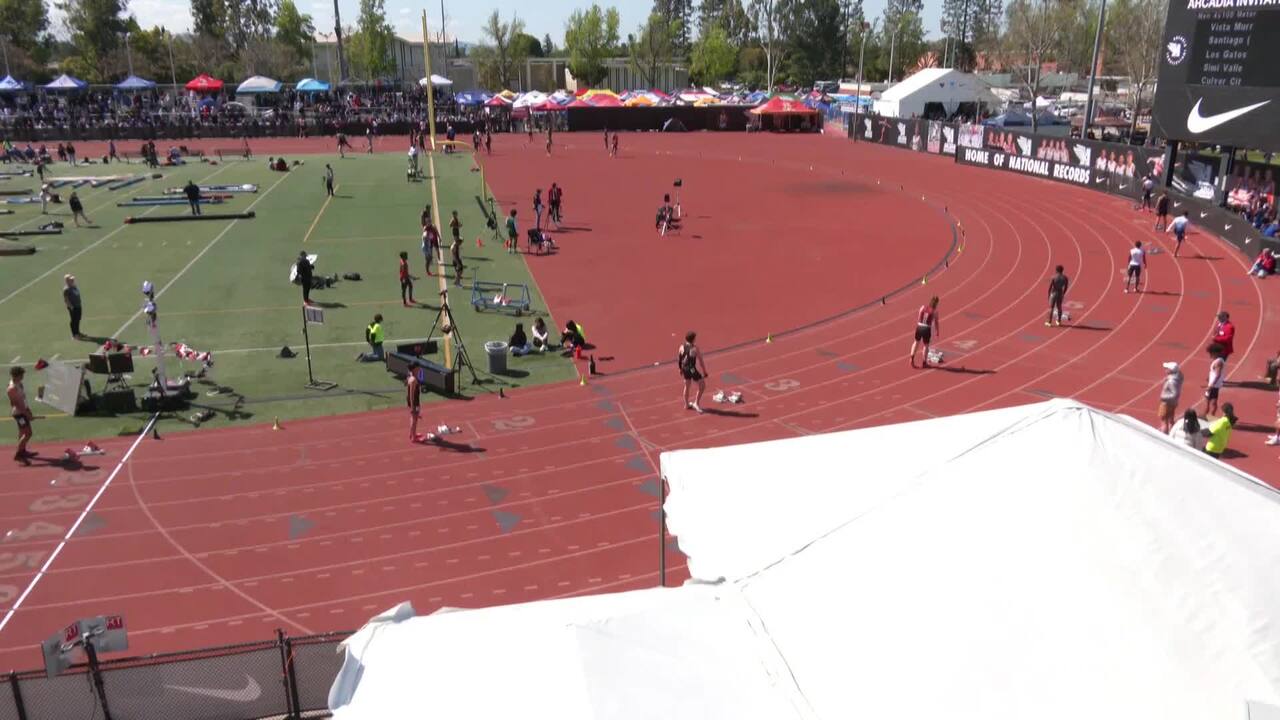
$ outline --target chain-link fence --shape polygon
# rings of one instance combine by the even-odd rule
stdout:
[[[260,718],[295,718],[327,709],[328,691],[343,662],[337,645],[351,633],[346,632],[291,638],[279,631],[274,640],[180,652],[100,661],[99,666],[105,709],[87,665],[75,665],[57,677],[49,678],[42,669],[10,673],[0,685],[0,720],[64,720],[68,718],[112,718],[116,720],[151,718],[182,718],[186,720],[256,720]]]

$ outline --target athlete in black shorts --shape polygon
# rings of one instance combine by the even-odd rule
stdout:
[[[1061,325],[1062,317],[1062,305],[1069,286],[1069,279],[1065,274],[1063,265],[1056,265],[1055,274],[1050,280],[1048,294],[1050,308],[1048,317],[1044,326]]]
[[[677,365],[684,383],[683,401],[686,408],[694,410],[701,414],[704,410],[700,407],[700,402],[705,391],[706,383],[705,379],[708,374],[702,354],[696,344],[696,332],[690,331],[685,335],[685,341],[678,350]],[[689,398],[691,386],[696,381],[698,388],[695,400],[690,403]]]

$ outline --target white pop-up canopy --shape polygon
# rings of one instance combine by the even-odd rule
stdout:
[[[874,110],[879,115],[904,118],[925,115],[927,105],[935,103],[941,106],[947,115],[955,113],[962,103],[966,103],[989,107],[999,107],[1000,101],[985,82],[973,75],[948,68],[928,68],[919,71],[885,90],[874,104]]]
[[[760,444],[663,454],[662,470],[670,485],[669,524],[689,558],[694,581],[686,586],[373,622],[347,642],[348,660],[330,698],[338,720],[393,717],[652,718],[970,718],[974,719],[1081,718],[1255,719],[1280,708],[1280,495],[1259,481],[1175,443],[1137,422],[1064,400],[1037,405]]]

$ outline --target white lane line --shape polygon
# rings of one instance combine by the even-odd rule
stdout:
[[[141,443],[150,433],[159,415],[154,414],[138,436],[133,442],[96,493],[83,510],[26,588],[0,622],[1,633],[39,582],[44,577],[55,560],[121,470]]]
[[[237,219],[232,221],[216,236],[189,262],[162,287],[156,292],[155,297],[159,298],[182,277],[241,220]],[[269,188],[255,199],[243,212],[249,212],[272,192],[278,186],[292,174],[287,172]],[[144,309],[140,308],[110,337],[119,337],[123,334],[124,330],[142,315]]]
[[[43,280],[63,267],[122,231],[129,226],[123,224],[119,227],[48,270],[44,273],[0,299],[0,304],[4,303]],[[205,184],[231,165],[224,165],[219,170],[200,180],[198,184]],[[144,216],[157,209],[154,206],[141,214]]]

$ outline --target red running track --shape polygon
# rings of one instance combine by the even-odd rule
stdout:
[[[710,356],[711,388],[742,389],[748,403],[701,417],[680,407],[678,384],[669,365],[593,380],[589,388],[566,383],[448,406],[449,420],[465,428],[456,447],[409,446],[396,411],[299,421],[278,432],[259,426],[144,439],[0,635],[0,667],[39,667],[38,641],[71,618],[111,610],[130,618],[132,651],[147,652],[264,638],[276,626],[294,633],[356,627],[374,613],[407,598],[423,613],[445,605],[474,606],[651,586],[657,582],[656,464],[661,450],[756,441],[1067,397],[1153,421],[1162,361],[1177,360],[1186,366],[1184,405],[1196,396],[1208,369],[1204,348],[1215,312],[1228,308],[1239,330],[1229,378],[1240,384],[1253,378],[1269,351],[1280,320],[1262,309],[1275,300],[1276,286],[1247,279],[1245,258],[1217,238],[1193,234],[1188,257],[1152,256],[1149,292],[1130,296],[1120,292],[1126,250],[1136,238],[1171,249],[1125,201],[1057,184],[956,165],[941,158],[821,137],[688,136],[706,143],[654,135],[623,137],[624,149],[671,149],[671,162],[735,145],[757,157],[834,178],[855,168],[863,181],[901,184],[944,206],[965,228],[965,244],[947,269],[889,302],[809,329]],[[73,473],[50,467],[0,469],[0,527],[20,530],[0,544],[0,598],[10,607],[109,474],[130,441],[112,440],[103,468]],[[1230,463],[1277,484],[1277,450],[1262,443],[1274,415],[1274,392],[1234,383],[1223,394],[1244,421],[1233,437]],[[914,371],[903,361],[916,308],[931,294],[940,294],[946,368]],[[1072,327],[1044,328],[1045,282],[1055,263],[1066,264],[1072,277]],[[592,226],[609,222],[610,207],[572,207],[572,221]],[[797,291],[787,309],[797,321],[824,315],[824,308],[795,306],[805,296]],[[535,260],[534,269],[547,285],[558,268]],[[849,270],[851,277],[881,274],[875,263]],[[757,336],[778,328],[755,327],[726,324]],[[671,552],[674,580],[684,573],[677,553]]]

